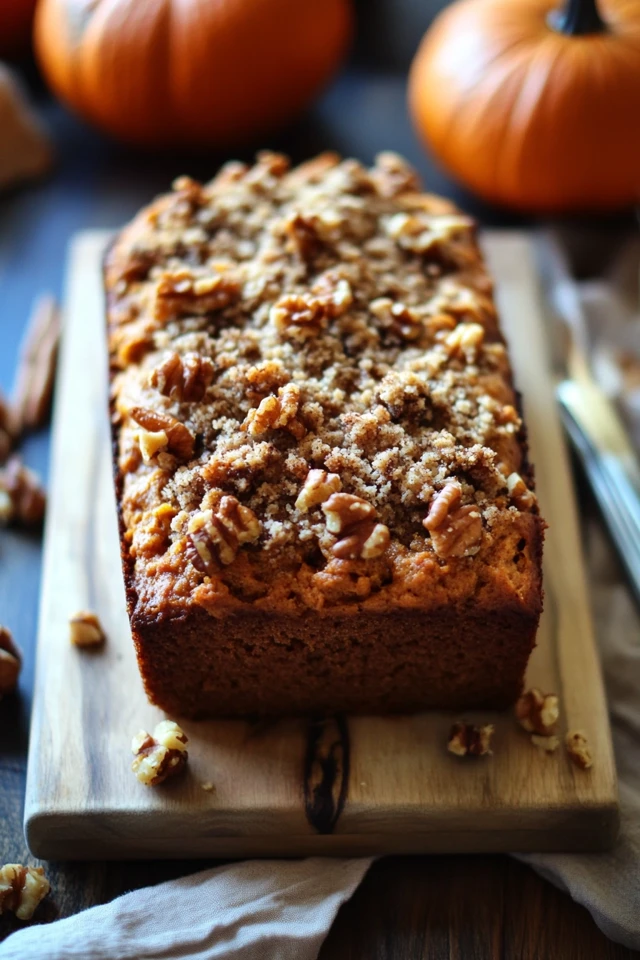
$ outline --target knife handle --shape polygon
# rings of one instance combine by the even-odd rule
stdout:
[[[564,381],[557,386],[557,394],[563,423],[582,464],[629,580],[637,601],[640,606],[640,470],[632,450],[621,451],[615,443],[616,450],[594,440],[591,391],[584,393],[580,385],[572,381]],[[601,402],[609,406],[610,402],[603,394]],[[606,409],[606,415],[610,417],[611,411]]]

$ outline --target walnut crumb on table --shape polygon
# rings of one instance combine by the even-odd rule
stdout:
[[[38,478],[36,474],[25,466],[17,455],[13,455],[9,460],[4,468],[0,469],[0,524],[16,523],[23,526],[34,527],[39,526],[43,521],[46,505],[46,496]]]
[[[490,746],[495,727],[492,723],[479,726],[463,721],[458,721],[452,725],[447,746],[448,751],[457,756],[484,756],[493,754]]]
[[[188,739],[183,730],[173,721],[165,720],[156,725],[152,735],[145,731],[141,731],[133,738],[131,747],[135,757],[131,768],[140,782],[148,786],[155,786],[180,772],[186,764],[188,757],[186,746]]]
[[[7,628],[0,626],[0,698],[5,694],[13,692],[17,685],[19,674],[21,669],[22,657],[18,648],[14,641],[11,633]]]
[[[0,464],[4,463],[12,450],[16,438],[17,430],[17,420],[13,409],[11,405],[0,391]]]
[[[20,431],[36,430],[47,422],[50,410],[53,393],[61,326],[60,310],[54,297],[50,294],[42,294],[35,301],[21,346],[19,363],[14,390],[14,408]]]
[[[8,911],[13,912],[19,920],[30,920],[39,904],[47,895],[50,891],[50,885],[46,878],[42,867],[26,867],[19,864],[6,864],[0,868],[0,915]]]

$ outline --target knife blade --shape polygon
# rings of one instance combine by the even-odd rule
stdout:
[[[616,407],[594,378],[588,361],[586,324],[577,288],[571,276],[563,251],[554,236],[542,231],[537,239],[536,250],[545,302],[556,330],[555,344],[564,342],[564,346],[556,347],[553,360],[558,378],[556,393],[564,426],[585,472],[636,598],[640,605],[640,465]]]

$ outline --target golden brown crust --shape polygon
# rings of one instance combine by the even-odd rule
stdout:
[[[126,577],[134,629],[147,638],[154,624],[202,618],[281,618],[286,630],[319,615],[336,622],[398,613],[449,613],[460,627],[471,603],[483,610],[519,610],[529,625],[521,646],[528,656],[541,606],[540,551],[544,524],[538,514],[517,399],[473,222],[445,201],[419,193],[415,174],[399,157],[384,154],[372,170],[328,154],[290,172],[283,157],[264,153],[253,168],[230,164],[205,187],[186,178],[139,215],[114,244],[105,265],[112,378],[112,405]],[[138,642],[144,673],[152,673],[148,642]],[[306,495],[317,478],[329,476],[321,494]]]

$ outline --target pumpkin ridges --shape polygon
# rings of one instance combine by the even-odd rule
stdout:
[[[511,155],[504,153],[499,157],[499,164],[495,177],[496,184],[500,184],[505,194],[518,195],[523,175],[523,168],[530,150],[531,136],[525,134],[515,145]],[[517,111],[523,109],[522,102],[523,92],[535,81],[538,91],[546,86],[561,57],[561,51],[557,50],[548,63],[543,62],[549,58],[547,54],[531,57],[522,79],[520,93],[513,103],[509,118],[508,130],[518,126]],[[542,111],[547,107],[543,96],[538,96],[530,118],[529,127],[530,135],[535,125],[535,111]],[[544,76],[538,76],[542,68]]]
[[[414,114],[419,116],[421,111],[421,99],[416,94],[421,84],[427,87],[430,83],[437,90],[436,79],[442,82],[446,82],[447,78],[441,76],[433,77],[433,65],[428,75],[424,75],[424,57],[416,56],[410,71],[408,86],[410,111]],[[439,34],[446,25],[446,9],[437,18],[428,34],[424,37],[421,46],[421,52],[428,53],[427,48],[436,47],[438,43]],[[451,129],[451,125],[459,119],[458,113],[459,103],[451,101],[445,122],[441,134],[446,144]],[[489,58],[486,65],[492,66],[496,58],[500,56],[498,51],[493,58]],[[455,62],[448,65],[451,71],[455,73]],[[440,64],[435,65],[439,68]]]
[[[495,51],[493,59],[484,60],[483,67],[488,75],[492,69],[504,69],[504,63],[509,75],[491,80],[490,88],[486,82],[477,85],[477,95],[482,104],[482,109],[477,111],[477,102],[466,101],[466,90],[459,89],[452,100],[447,128],[439,128],[438,136],[442,149],[440,156],[455,175],[459,172],[455,147],[457,135],[452,128],[471,130],[472,137],[477,113],[482,115],[495,100],[506,95],[520,70],[520,63],[509,64],[509,58],[526,53],[532,44],[530,38],[521,36],[522,24],[520,18],[514,18],[513,25],[501,25],[506,33],[516,33],[509,44]],[[511,104],[504,104],[501,120],[488,134],[492,139],[500,141],[508,129]],[[466,4],[471,15],[466,17],[465,30],[471,34],[475,33],[474,12],[474,1]],[[474,183],[473,173],[466,177],[466,184],[473,189],[481,188],[483,183]],[[528,4],[534,18],[540,3],[534,0]],[[433,77],[423,78],[424,86],[435,85]],[[455,64],[447,64],[447,70],[451,66],[452,80],[456,79]],[[486,0],[484,6],[488,8],[498,5],[492,0]],[[495,184],[497,177],[495,170],[489,179]],[[471,121],[467,122],[464,106],[471,115]],[[446,18],[447,9],[441,15],[443,22]],[[432,38],[429,33],[424,42],[428,42]],[[517,97],[517,90],[513,90],[513,98]],[[495,161],[496,167],[500,160],[496,155]],[[437,45],[437,34],[432,42]]]
[[[556,209],[569,205],[578,206],[581,197],[588,197],[589,206],[595,206],[591,184],[594,176],[599,178],[603,155],[608,148],[606,135],[597,127],[590,128],[585,124],[592,115],[597,100],[591,87],[585,83],[577,86],[569,81],[567,63],[560,57],[557,64],[563,83],[555,82],[556,99],[550,108],[551,113],[564,118],[555,142],[544,151],[538,146],[532,154],[542,168],[547,170],[558,164],[569,163],[571,172],[555,189],[551,189],[548,177],[542,177],[542,189],[537,191],[529,185],[530,205]],[[577,48],[572,53],[571,70],[575,76],[577,70],[592,78],[592,54],[587,49]],[[534,117],[528,128],[528,143],[545,142],[545,132],[548,122],[544,117]],[[532,184],[532,172],[530,168],[523,173],[525,183]],[[615,190],[615,182],[606,191]],[[515,198],[522,194],[515,192]]]
[[[106,126],[120,121],[118,104],[126,103],[127,115],[136,116],[140,136],[144,138],[157,121],[155,113],[144,109],[147,90],[151,87],[157,90],[157,101],[166,105],[161,112],[161,121],[167,123],[171,120],[166,109],[167,97],[168,63],[166,59],[169,18],[169,0],[139,0],[128,8],[118,0],[103,0],[86,29],[79,58],[80,104],[84,116],[93,117]],[[129,83],[131,55],[136,56],[145,81],[137,85]],[[142,23],[146,32],[145,44],[141,47],[134,38]],[[118,36],[118,44],[114,43],[113,36]]]
[[[40,26],[37,32],[37,49],[44,72],[54,90],[80,114],[124,139],[148,145],[230,145],[253,137],[283,123],[301,110],[335,69],[346,50],[352,20],[349,0],[200,0],[102,0],[88,20],[79,42],[74,45],[68,31],[69,12],[76,0],[41,0]]]
[[[273,59],[286,58],[291,61],[300,58],[296,50],[291,51],[286,31],[278,36],[270,46],[260,43],[256,51],[255,35],[264,35],[274,19],[278,21],[289,4],[287,0],[280,0],[280,11],[272,4],[256,4],[265,22],[253,20],[252,35],[248,42],[240,42],[244,24],[239,17],[229,17],[223,29],[227,34],[220,37],[215,45],[220,53],[212,67],[212,82],[225,87],[226,96],[217,104],[219,120],[231,129],[250,127],[253,135],[266,127],[255,99],[235,97],[233,93],[243,86],[243,78],[238,73],[236,60],[240,57],[252,62],[252,72],[260,74],[261,98],[269,88],[273,105],[271,125],[277,125],[284,119],[292,100],[300,104],[292,110],[296,113],[316,91],[323,80],[318,75],[318,60],[327,61],[324,51],[319,59],[315,52],[318,48],[335,49],[338,44],[341,48],[335,64],[343,52],[338,36],[346,32],[347,24],[338,24],[333,36],[327,30],[337,19],[331,16],[315,31],[318,36],[314,42],[312,55],[308,55],[286,76],[275,73],[273,69]],[[185,95],[175,100],[174,105],[181,111],[183,124],[196,126],[200,120],[193,112],[186,85]],[[302,35],[308,34],[310,29],[304,21],[314,22],[313,5],[301,4],[296,13],[296,27]],[[344,4],[331,0],[334,11],[347,10]],[[290,77],[296,77],[293,90]],[[202,52],[203,61],[209,54]],[[197,49],[193,55],[199,56]]]

